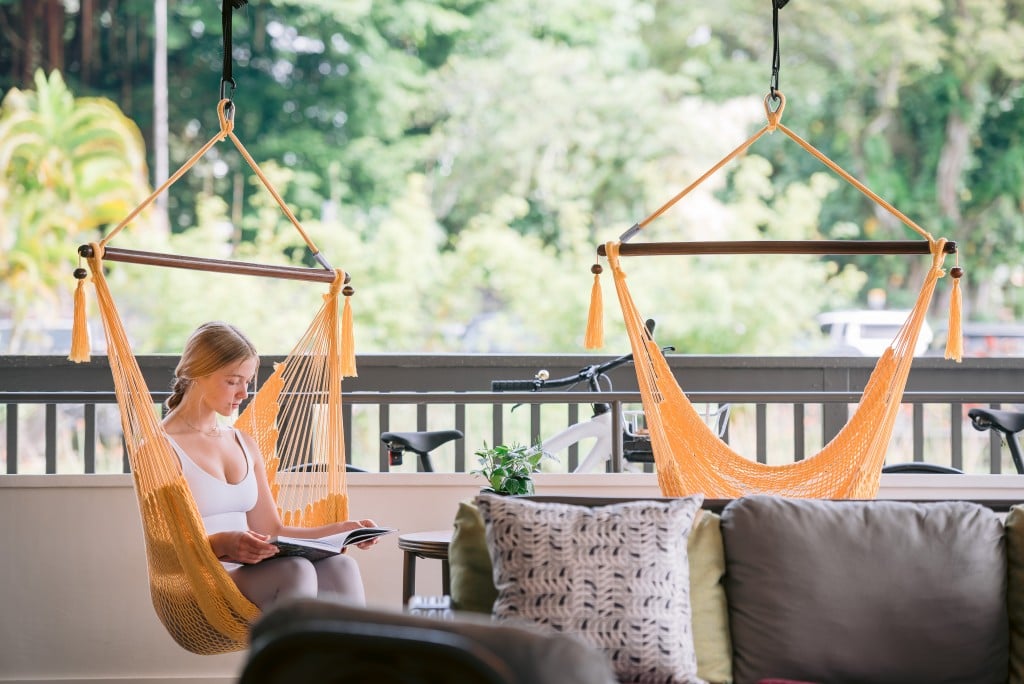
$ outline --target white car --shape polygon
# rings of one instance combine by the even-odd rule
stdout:
[[[854,310],[819,313],[817,320],[828,341],[826,353],[840,355],[859,355],[877,357],[894,341],[900,329],[909,318],[910,311],[884,310]],[[915,356],[924,355],[935,335],[925,320],[915,348]]]

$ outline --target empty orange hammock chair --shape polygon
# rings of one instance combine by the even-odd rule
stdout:
[[[874,498],[878,491],[882,466],[909,375],[916,343],[937,283],[944,274],[942,266],[946,254],[955,250],[955,245],[933,237],[779,122],[785,101],[779,92],[779,108],[772,110],[766,97],[767,125],[647,219],[628,230],[621,238],[627,240],[767,132],[780,130],[926,240],[858,243],[854,241],[787,241],[655,243],[633,245],[611,241],[597,250],[608,258],[631,347],[661,490],[665,496],[682,496],[700,492],[711,498],[732,498],[757,493],[816,498]],[[660,349],[649,333],[628,289],[620,257],[629,254],[788,253],[823,254],[832,253],[930,253],[932,262],[913,308],[891,345],[885,350],[869,378],[857,408],[845,426],[819,453],[800,461],[779,465],[761,464],[734,451],[714,433],[680,387]],[[963,271],[956,266],[951,297],[949,339],[945,357],[961,360],[959,279]],[[600,266],[595,264],[590,316],[585,344],[589,349],[602,346]]]
[[[325,282],[331,283],[322,306],[293,350],[264,382],[234,425],[255,438],[265,461],[269,481],[283,519],[290,525],[312,526],[348,519],[341,389],[343,375],[355,375],[351,329],[350,288],[342,271],[331,269],[233,132],[228,102],[218,105],[221,131],[125,219],[101,242],[79,248],[87,259],[98,300],[129,461],[142,518],[152,599],[158,616],[176,643],[197,654],[222,653],[246,649],[249,626],[260,610],[241,594],[214,554],[177,458],[166,436],[103,273],[102,259]],[[305,240],[323,269],[254,264],[106,248],[108,242],[215,144],[226,137],[230,138]],[[87,362],[89,345],[85,330],[84,269],[79,269],[75,301],[75,332],[70,360]],[[344,334],[339,330],[338,293],[346,294],[343,316]]]

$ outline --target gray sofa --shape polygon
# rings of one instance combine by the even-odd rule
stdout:
[[[689,587],[686,605],[671,597],[673,610],[684,613],[691,631],[680,631],[669,617],[644,613],[665,596],[664,587],[640,590],[640,601],[624,594],[653,572],[642,565],[652,556],[680,552],[654,536],[633,544],[634,531],[606,533],[594,530],[622,526],[624,506],[639,507],[639,518],[664,526],[660,508],[675,500],[624,501],[549,497],[506,498],[483,496],[459,506],[450,550],[452,603],[457,612],[481,612],[574,634],[609,657],[621,681],[696,681],[754,683],[765,681],[907,683],[1024,682],[1024,511],[1011,508],[1008,516],[973,502],[824,501],[754,496],[727,502],[710,501],[686,523],[684,557],[687,574],[659,575]],[[586,616],[606,586],[615,605],[636,619],[626,628],[673,635],[694,651],[692,661],[684,648],[658,663],[656,671],[625,667],[621,649],[634,649],[635,660],[650,660],[648,645],[613,643]],[[592,567],[604,563],[601,546],[635,551],[636,561],[622,567],[634,577],[603,575]],[[666,525],[669,535],[679,530],[677,521]],[[578,575],[590,577],[573,587]]]
[[[972,502],[823,501],[754,496],[732,501],[704,501],[700,498],[633,500],[482,495],[458,508],[450,550],[452,607],[443,619],[353,608],[314,599],[270,610],[253,630],[253,643],[241,683],[258,684],[305,680],[385,683],[606,684],[617,682],[855,683],[859,684],[1024,683],[1024,510],[1002,504],[1009,514]]]

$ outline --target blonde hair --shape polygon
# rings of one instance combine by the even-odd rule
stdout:
[[[172,410],[180,404],[186,390],[194,380],[211,374],[229,364],[255,357],[258,366],[259,357],[254,345],[236,326],[220,321],[212,321],[199,326],[187,340],[176,368],[171,388],[172,392],[165,403],[168,410]]]

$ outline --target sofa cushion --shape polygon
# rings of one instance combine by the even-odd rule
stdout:
[[[490,614],[497,594],[492,577],[492,566],[486,540],[484,523],[475,504],[471,502],[461,502],[455,515],[452,537],[449,548],[450,584],[452,607],[458,610]]]
[[[1024,684],[1024,506],[1012,506],[1005,521],[1008,568],[1007,604],[1009,613],[1010,644],[1009,675],[1009,684]]]
[[[428,652],[437,632],[450,633],[464,638],[508,674],[507,681],[537,684],[615,684],[616,679],[606,659],[574,637],[534,627],[528,630],[511,625],[494,624],[489,618],[472,614],[458,614],[452,621],[353,606],[321,598],[317,599],[295,599],[277,604],[258,620],[250,634],[254,652],[278,635],[304,630],[311,633],[330,632],[332,623],[345,623],[361,627],[370,635],[376,629],[382,637],[392,634],[408,637],[421,633],[421,641]],[[421,662],[415,672],[405,671],[409,679],[387,676],[383,667],[360,653],[339,653],[339,644],[317,644],[316,640],[308,639],[308,646],[301,645],[296,648],[296,668],[301,660],[318,659],[326,665],[327,679],[306,679],[295,669],[289,677],[288,663],[276,663],[283,675],[279,681],[295,682],[314,681],[379,681],[453,681],[443,672],[432,672],[429,663]],[[399,660],[421,657],[395,652],[389,657]]]
[[[579,636],[582,640],[602,650],[610,659],[615,673],[622,682],[698,682],[691,626],[688,561],[686,547],[691,525],[703,498],[699,496],[663,501],[639,501],[595,507],[536,502],[512,497],[481,495],[475,500],[484,521],[498,595],[494,605],[495,617],[536,623]]]
[[[726,684],[732,681],[732,657],[725,592],[722,582],[726,570],[719,515],[703,509],[697,513],[687,543],[687,553],[689,565],[692,630],[697,662],[698,677],[712,684]],[[449,554],[452,606],[457,609],[490,614],[497,594],[492,575],[492,566],[486,540],[484,522],[474,502],[461,502],[456,515]]]
[[[729,635],[728,612],[723,582],[726,568],[719,516],[707,510],[699,512],[688,539],[687,551],[690,577],[690,595],[693,637],[697,660],[698,677],[712,684],[725,684],[732,681],[732,648]]]
[[[915,682],[993,682],[1006,680],[1008,656],[1005,548],[1002,523],[990,509],[967,502],[823,501],[754,496],[731,502],[722,513],[722,531],[727,565],[726,586],[737,683],[771,678],[835,682],[869,681],[875,684]]]

